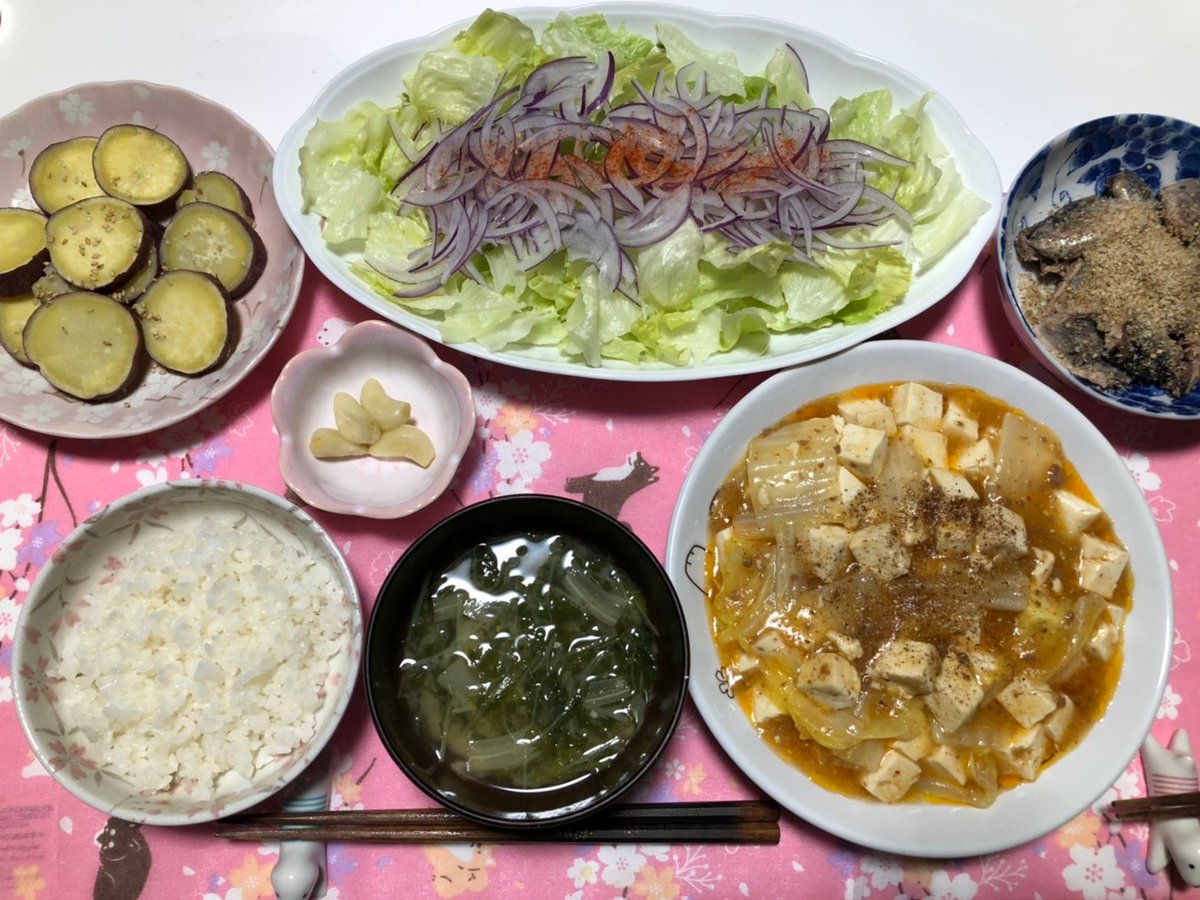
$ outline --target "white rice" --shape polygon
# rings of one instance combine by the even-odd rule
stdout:
[[[260,771],[314,737],[328,682],[345,674],[336,661],[345,648],[346,617],[341,608],[343,592],[330,562],[314,559],[252,527],[232,528],[228,522],[202,518],[176,530],[144,528],[137,544],[137,565],[127,563],[93,588],[76,607],[81,621],[65,630],[57,670],[58,708],[68,732],[75,728],[88,740],[90,758],[142,794],[181,790],[197,801],[248,786]]]

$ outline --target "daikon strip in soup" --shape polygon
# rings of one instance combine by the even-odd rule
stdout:
[[[642,724],[653,687],[655,635],[643,593],[630,576],[602,552],[565,535],[522,535],[480,544],[439,573],[434,573],[417,601],[400,669],[399,689],[425,737],[436,749],[434,766],[454,768],[460,776],[517,791],[535,791],[584,781],[615,759]]]
[[[747,715],[774,750],[829,790],[884,801],[938,801],[987,807],[1002,790],[1031,779],[1081,739],[1108,705],[1120,672],[1123,622],[1133,592],[1127,552],[1051,430],[995,398],[968,387],[910,382],[864,386],[812,402],[757,436],[713,498],[707,559],[710,622],[724,671]]]

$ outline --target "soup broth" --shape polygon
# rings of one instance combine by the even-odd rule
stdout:
[[[1031,779],[1080,740],[1102,714],[1113,693],[1121,666],[1122,625],[1133,591],[1126,550],[1051,430],[978,390],[943,384],[897,383],[865,386],[814,401],[758,435],[711,503],[707,587],[711,628],[726,677],[747,715],[769,745],[821,785],[844,794],[886,801],[937,801],[988,806],[1001,790]]]
[[[523,535],[479,545],[431,578],[416,604],[400,669],[399,692],[427,741],[434,747],[434,767],[450,767],[462,778],[513,791],[535,791],[582,783],[613,761],[639,730],[653,691],[655,635],[643,594],[630,576],[609,558],[572,537],[559,535]]]

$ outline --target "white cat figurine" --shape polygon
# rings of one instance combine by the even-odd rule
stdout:
[[[1191,887],[1200,887],[1200,818],[1178,818],[1151,821],[1147,861],[1147,871],[1157,874],[1172,861],[1183,880]],[[1169,749],[1164,747],[1152,736],[1147,736],[1141,748],[1141,755],[1149,796],[1155,796],[1200,790],[1196,766],[1187,732],[1180,728],[1170,742]]]

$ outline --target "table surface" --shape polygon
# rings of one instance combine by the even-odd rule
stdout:
[[[42,562],[79,520],[119,496],[158,480],[211,476],[241,480],[284,494],[267,399],[286,360],[369,315],[308,266],[296,315],[260,368],[220,402],[188,422],[148,436],[97,443],[48,438],[0,423],[0,894],[27,900],[86,895],[144,897],[268,898],[276,845],[222,844],[204,827],[170,829],[109,823],[58,787],[27,749],[12,700],[11,645],[16,617]],[[1145,870],[1146,826],[1112,827],[1101,814],[1108,800],[1146,791],[1136,759],[1116,784],[1079,818],[1044,838],[998,855],[962,860],[916,860],[884,856],[837,840],[786,814],[779,846],[739,848],[676,846],[330,846],[330,897],[634,897],[927,896],[1164,897],[1186,890],[1180,881]],[[1116,112],[1145,111],[1200,121],[1200,58],[1193,45],[1200,28],[1200,3],[1036,3],[1031,0],[949,5],[930,0],[797,5],[766,0],[744,11],[805,26],[908,70],[946,95],[993,153],[1006,184],[1043,141],[1079,121]],[[0,114],[44,93],[88,81],[137,79],[184,86],[234,109],[275,143],[331,76],[370,50],[471,17],[480,9],[460,0],[406,6],[382,0],[271,3],[213,0],[201,5],[125,0],[83,5],[67,0],[0,0]],[[387,523],[314,512],[346,554],[367,608],[387,569],[412,539],[458,506],[501,493],[535,491],[569,496],[567,479],[618,464],[636,450],[659,471],[657,481],[618,501],[617,512],[660,556],[666,544],[667,514],[696,451],[722,413],[766,376],[660,385],[631,401],[627,385],[524,373],[439,348],[471,381],[477,396],[478,434],[452,489],[430,508],[408,519]],[[1170,683],[1153,731],[1164,742],[1180,727],[1196,732],[1200,678],[1189,646],[1200,639],[1200,579],[1193,568],[1200,545],[1200,427],[1129,416],[1072,396],[1119,450],[1142,489],[1163,535],[1174,578],[1177,633]],[[994,260],[986,253],[966,281],[940,305],[899,329],[902,337],[946,342],[988,353],[1051,380],[1019,347],[1000,310]],[[645,799],[716,799],[757,796],[756,790],[724,756],[689,703],[679,731],[641,790]],[[422,804],[421,794],[397,771],[379,743],[360,695],[333,741],[335,806],[376,808]],[[725,13],[731,6],[697,0],[695,7]]]

